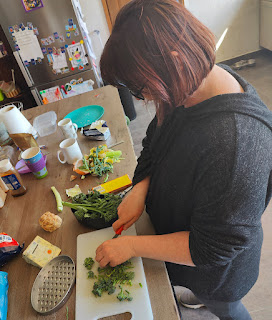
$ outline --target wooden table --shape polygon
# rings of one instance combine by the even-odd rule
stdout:
[[[71,165],[59,163],[56,156],[59,144],[64,138],[58,129],[53,135],[38,138],[38,144],[46,144],[48,154],[47,159],[48,177],[38,181],[32,174],[21,175],[28,190],[26,194],[17,198],[8,195],[4,208],[0,210],[0,230],[11,236],[21,244],[25,242],[25,249],[37,235],[62,249],[62,254],[69,255],[76,263],[76,241],[79,234],[92,231],[78,223],[69,208],[65,207],[59,215],[63,220],[61,228],[52,233],[44,231],[39,225],[38,221],[40,216],[47,211],[57,214],[55,198],[51,190],[53,185],[58,189],[63,199],[66,199],[65,190],[79,184],[83,192],[97,185],[101,184],[101,180],[95,177],[88,176],[83,181],[79,177],[71,183],[69,179],[73,173]],[[96,104],[104,107],[105,111],[103,119],[106,120],[111,132],[111,136],[106,142],[108,146],[122,140],[125,142],[114,149],[122,151],[124,160],[114,166],[114,173],[109,175],[109,180],[127,174],[132,178],[136,163],[136,159],[129,130],[128,130],[117,90],[110,85],[93,91],[57,102],[24,111],[24,115],[32,123],[36,116],[52,110],[57,113],[58,121],[62,119],[65,115],[73,110],[86,105]],[[25,262],[22,256],[17,256],[1,269],[8,272],[9,284],[9,295],[8,320],[25,319],[29,320],[36,319],[66,319],[66,308],[64,307],[49,316],[41,316],[32,309],[30,298],[33,283],[40,269]],[[145,272],[154,316],[154,320],[179,319],[176,305],[164,263],[148,259],[143,259]],[[143,215],[136,225],[138,234],[150,234],[154,232],[147,215]],[[92,141],[82,137],[78,132],[78,141],[83,153],[88,153],[89,149],[102,143]],[[67,303],[70,320],[75,319],[75,287]],[[130,319],[126,316],[114,316],[106,319]]]

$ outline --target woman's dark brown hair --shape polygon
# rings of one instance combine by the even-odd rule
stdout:
[[[182,5],[173,0],[133,0],[123,7],[117,16],[111,35],[106,44],[101,59],[100,64],[102,77],[105,82],[117,87],[123,84],[135,92],[143,87],[143,94],[151,96],[155,103],[158,123],[162,123],[164,117],[176,107],[182,105],[186,98],[197,89],[213,67],[215,62],[215,43],[213,34]]]

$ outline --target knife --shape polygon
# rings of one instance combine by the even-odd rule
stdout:
[[[116,233],[113,237],[112,239],[114,239],[121,235],[122,232],[124,228],[124,226],[121,226],[116,232]]]

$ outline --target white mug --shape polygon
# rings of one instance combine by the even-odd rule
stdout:
[[[77,133],[78,127],[76,123],[72,123],[71,119],[67,118],[58,122],[58,125],[61,130],[63,134],[66,139],[70,138],[74,138],[77,139]]]
[[[59,161],[64,164],[65,163],[72,164],[76,161],[83,158],[83,156],[77,141],[75,138],[70,138],[62,141],[59,145],[59,146],[61,150],[58,150],[57,155]],[[65,160],[61,160],[60,157],[60,156],[61,152]]]

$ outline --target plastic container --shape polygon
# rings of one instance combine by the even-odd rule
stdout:
[[[15,165],[17,161],[18,156],[17,156],[15,148],[14,148],[11,146],[2,146],[4,147],[0,147],[0,160],[3,160],[8,158],[11,161],[12,165]]]
[[[0,176],[4,182],[10,190],[12,196],[19,196],[25,194],[27,190],[25,186],[24,187],[23,182],[18,171],[14,168],[9,159],[5,159],[1,161],[0,162]]]
[[[34,129],[35,128],[38,132],[38,133],[41,137],[50,135],[51,134],[55,132],[57,128],[57,122],[56,124],[57,117],[56,113],[54,111],[50,111],[48,112],[36,117],[33,122]]]

